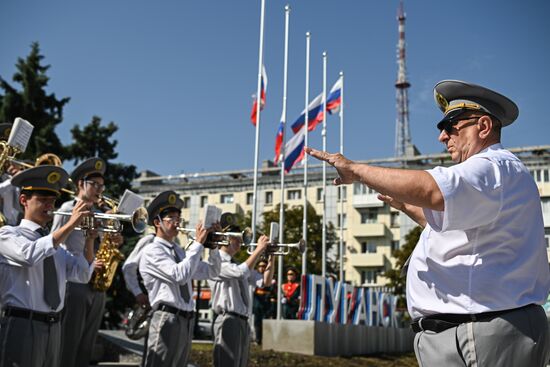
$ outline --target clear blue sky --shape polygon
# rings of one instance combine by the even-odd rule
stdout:
[[[57,133],[65,144],[70,141],[70,127],[89,123],[93,115],[99,115],[105,124],[113,120],[121,128],[116,135],[120,162],[135,164],[139,170],[149,169],[162,174],[171,174],[253,168],[255,133],[249,118],[257,78],[260,0],[214,1],[167,1],[115,0],[79,1],[3,0],[0,4],[0,76],[11,81],[17,58],[28,55],[31,42],[39,41],[46,64],[51,64],[49,91],[60,97],[72,97]],[[520,107],[519,121],[504,130],[503,143],[509,147],[550,144],[550,120],[548,116],[550,74],[548,70],[550,51],[550,3],[546,0],[519,1],[497,0],[479,0],[448,1],[405,1],[408,78],[410,82],[410,122],[412,139],[422,153],[438,153],[444,149],[438,141],[435,123],[441,115],[433,103],[432,86],[441,79],[460,79],[488,86],[512,98]],[[287,1],[291,6],[288,120],[293,121],[303,109],[305,84],[305,31],[312,32],[310,94],[312,98],[322,90],[322,51],[328,51],[328,85],[335,81],[340,70],[346,74],[345,152],[352,159],[393,157],[396,118],[395,97],[397,25],[396,18],[397,0]],[[262,116],[260,160],[271,159],[282,102],[283,26],[285,1],[267,0],[265,32],[265,63],[268,75],[267,105]],[[328,150],[339,150],[338,118],[330,117],[328,121]],[[311,135],[310,146],[322,147],[319,129]]]

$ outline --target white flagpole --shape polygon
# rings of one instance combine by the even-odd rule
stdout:
[[[308,122],[309,88],[309,80],[310,46],[310,32],[306,32],[306,74],[305,97],[305,114],[304,118],[305,126],[304,125],[305,131],[304,130],[305,137],[305,146],[308,146],[308,130],[309,126]],[[303,223],[303,238],[307,244],[307,197],[308,179],[307,175],[308,169],[308,155],[304,154],[303,158],[304,162],[304,180],[303,184],[304,188]],[[302,275],[305,275],[307,270],[307,246],[302,255]]]
[[[281,121],[283,126],[282,135],[282,143],[279,160],[281,163],[281,180],[280,199],[279,238],[279,243],[284,243],[284,199],[285,177],[285,134],[287,114],[287,89],[288,67],[288,49],[289,27],[290,6],[287,4],[285,7],[285,27],[284,50],[284,64],[283,87],[283,111]],[[277,319],[281,319],[281,300],[282,296],[281,291],[283,279],[283,256],[278,256],[278,266],[277,289]]]
[[[258,71],[257,92],[256,120],[255,143],[254,171],[253,184],[253,196],[252,219],[252,226],[253,236],[252,240],[255,241],[256,237],[256,227],[257,205],[257,183],[258,171],[259,149],[260,123],[261,85],[263,61],[263,49],[264,27],[265,0],[261,0],[260,32],[259,55]]]
[[[326,162],[323,160],[322,177],[323,181],[322,190],[323,211],[322,218],[322,277],[326,278],[326,259],[327,261],[326,252]],[[327,53],[326,51],[322,53],[323,61],[323,98],[322,102],[323,108],[322,142],[323,147],[323,151],[326,151],[327,138],[326,135],[326,119],[327,115],[326,106],[326,80],[327,58]],[[325,313],[325,302],[321,302],[321,308],[320,312],[321,316],[321,321],[324,321]],[[323,281],[321,293],[323,301],[325,299],[326,291],[326,282]]]
[[[344,186],[339,186],[340,194],[341,209],[340,216],[340,247],[339,251],[340,255],[339,263],[340,261],[339,279],[341,282],[345,282],[344,273],[344,255],[343,234],[343,230],[344,222],[343,224],[344,206],[344,197],[343,199]],[[342,70],[340,73],[340,78],[342,79],[341,90],[341,102],[339,115],[340,117],[340,152],[343,156],[344,152],[344,105],[345,107],[344,98],[344,74]]]
[[[322,172],[322,177],[323,181],[322,190],[323,211],[322,218],[322,277],[326,277],[326,209],[326,163],[327,162],[323,161]],[[323,118],[322,139],[323,151],[327,151],[326,120],[326,83],[327,55],[326,51],[322,53],[323,59],[323,102]],[[324,302],[322,302],[322,308],[324,306]]]

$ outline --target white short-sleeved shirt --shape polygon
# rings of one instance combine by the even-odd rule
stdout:
[[[140,262],[142,251],[145,246],[153,241],[155,237],[155,235],[151,233],[146,235],[139,240],[130,254],[127,258],[122,267],[123,274],[127,289],[132,292],[135,297],[143,292],[139,284],[138,275],[139,262]]]
[[[408,310],[413,318],[440,313],[453,313],[468,314],[517,308],[531,303],[544,304],[550,289],[550,275],[544,237],[544,227],[538,190],[531,175],[520,160],[498,143],[460,163],[449,168],[439,167],[427,171],[434,178],[444,197],[444,211],[424,209],[427,224],[412,255],[407,274],[407,292]]]
[[[251,306],[252,302],[250,296],[252,288],[263,284],[263,275],[255,270],[249,268],[246,263],[237,264],[232,262],[231,257],[228,253],[221,251],[221,270],[219,276],[208,280],[209,285],[212,293],[212,308],[215,313],[220,314],[227,312],[234,312],[244,316],[249,316],[251,312]],[[242,297],[247,297],[246,304]]]

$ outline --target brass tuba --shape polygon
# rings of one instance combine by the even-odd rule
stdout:
[[[134,340],[138,340],[147,335],[149,327],[150,321],[149,315],[151,308],[147,306],[143,305],[137,305],[137,307],[129,312],[126,325],[125,326],[125,333],[128,338]]]

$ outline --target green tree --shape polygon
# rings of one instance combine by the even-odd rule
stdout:
[[[399,248],[393,251],[392,255],[396,260],[396,264],[394,268],[385,272],[384,276],[388,278],[389,281],[388,286],[394,289],[393,293],[398,297],[397,307],[402,309],[406,309],[406,277],[401,276],[401,270],[417,244],[423,229],[419,225],[410,231],[405,237],[405,243]]]
[[[34,158],[43,153],[54,153],[63,157],[64,149],[55,131],[56,126],[63,121],[63,108],[70,98],[57,99],[54,93],[48,94],[45,90],[48,84],[49,78],[46,74],[51,65],[42,65],[44,56],[40,54],[39,44],[35,41],[31,46],[31,51],[26,59],[19,58],[16,65],[17,70],[13,77],[13,82],[20,84],[22,89],[18,90],[0,76],[0,88],[4,91],[0,96],[0,122],[13,122],[16,117],[21,117],[34,125],[33,133],[25,153],[17,158]]]
[[[308,204],[307,208],[308,212],[307,253],[306,260],[307,272],[311,274],[322,274],[322,216],[317,214],[313,206]],[[303,226],[303,206],[296,206],[288,207],[285,203],[285,207],[284,239],[285,243],[296,243],[303,238],[302,228]],[[273,210],[262,213],[263,222],[258,226],[257,233],[262,233],[269,234],[271,222],[279,222],[280,203],[273,208]],[[302,255],[299,251],[291,250],[288,256],[284,256],[284,261],[285,267],[294,266],[300,273],[302,266]],[[327,235],[326,240],[327,254],[338,241],[334,225],[330,222],[327,225]],[[338,260],[332,260],[327,257],[326,269],[327,273],[338,273]],[[237,219],[241,225],[241,227],[250,226],[251,220],[251,212],[248,212],[246,216],[238,216]],[[248,256],[247,255],[243,249],[236,257],[240,262]]]
[[[113,139],[113,135],[118,131],[118,127],[113,121],[105,126],[101,126],[101,118],[97,116],[93,116],[92,121],[87,125],[82,128],[76,124],[71,130],[73,141],[67,148],[67,157],[73,160],[75,165],[88,158],[93,157],[99,157],[105,160],[107,164],[107,169],[105,179],[106,191],[106,195],[116,198],[120,197],[126,189],[130,189],[132,181],[137,177],[136,167],[133,165],[126,165],[119,163],[113,163],[109,161],[115,159],[119,156],[115,149],[119,141]]]

